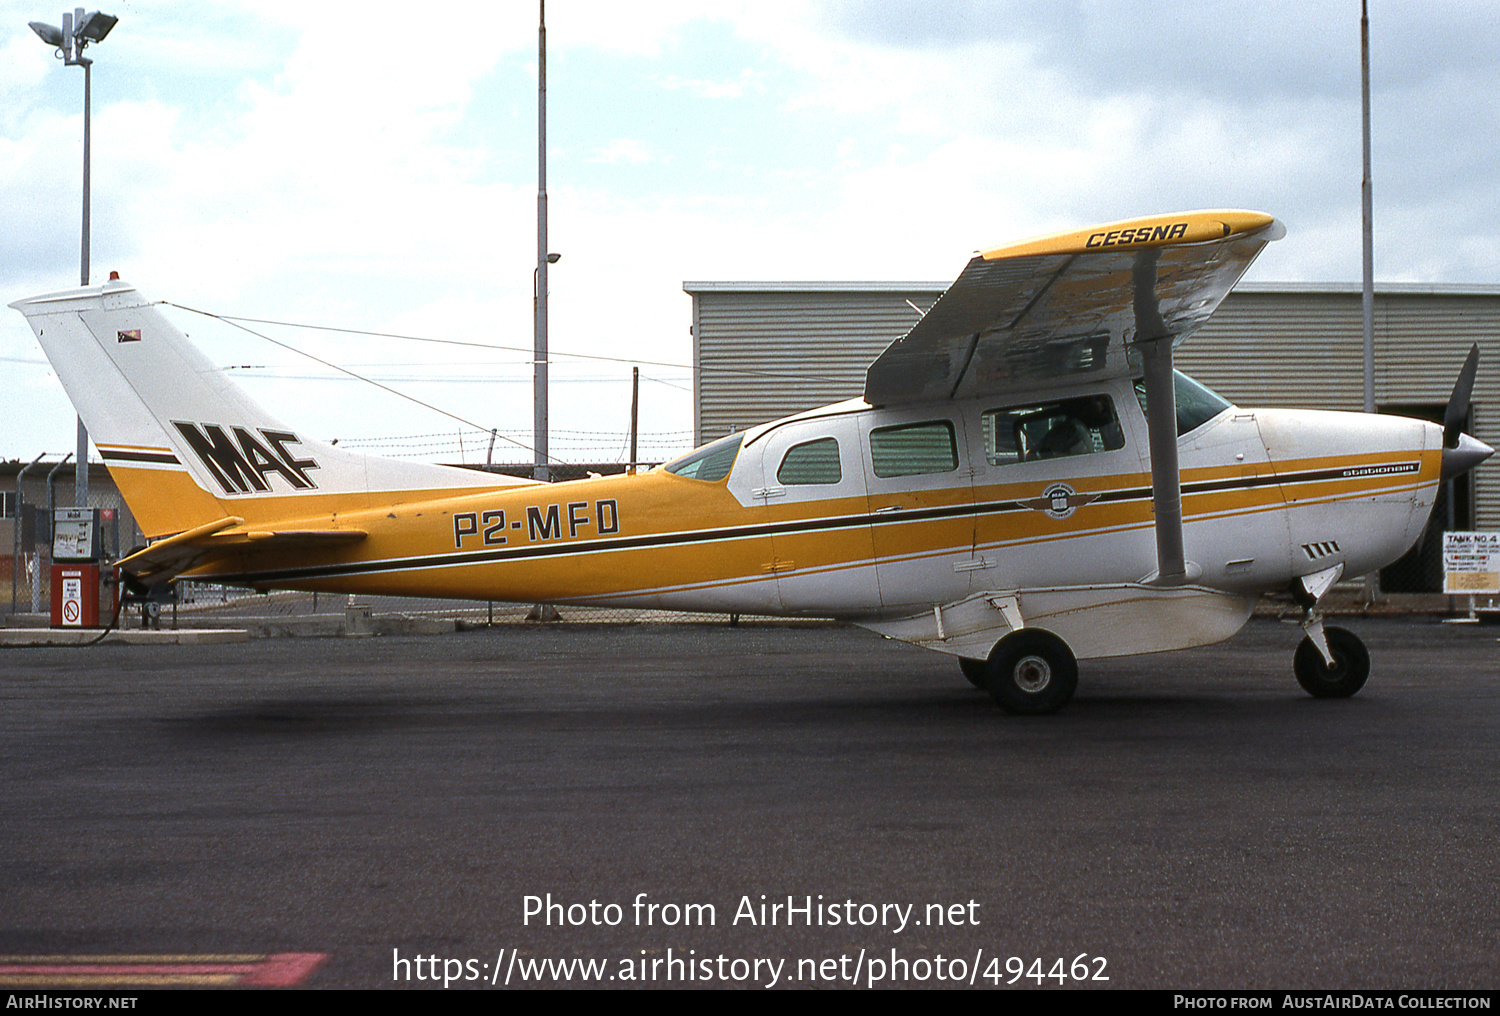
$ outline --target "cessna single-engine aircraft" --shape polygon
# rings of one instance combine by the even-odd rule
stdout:
[[[964,674],[1011,713],[1051,713],[1071,699],[1079,661],[1213,644],[1238,632],[1263,592],[1291,592],[1303,606],[1305,637],[1293,657],[1296,679],[1315,697],[1351,696],[1366,682],[1370,658],[1357,636],[1322,623],[1316,604],[1340,576],[1368,573],[1401,556],[1423,533],[1440,480],[1478,464],[1492,449],[1462,432],[1478,349],[1461,370],[1445,426],[1384,415],[1238,408],[1172,368],[1174,347],[1205,322],[1264,246],[1285,232],[1272,216],[1246,211],[1199,211],[1125,221],[981,251],[920,321],[869,366],[864,396],[732,434],[647,473],[547,484],[357,454],[319,442],[270,417],[206,360],[150,302],[120,280],[18,301],[150,543],[117,563],[134,582],[149,585],[185,577],[264,588],[845,618],[883,635],[956,656]]]

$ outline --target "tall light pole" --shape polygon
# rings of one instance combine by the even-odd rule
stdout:
[[[537,265],[535,274],[534,331],[534,425],[533,440],[535,455],[534,478],[546,482],[550,477],[548,462],[548,311],[547,307],[549,254],[548,249],[546,177],[546,61],[545,0],[539,0],[538,179],[537,214]]]
[[[1370,77],[1369,56],[1369,25],[1367,0],[1361,0],[1361,87],[1362,109],[1362,154],[1363,166],[1361,190],[1362,224],[1362,402],[1364,413],[1376,413],[1374,370],[1373,218],[1372,205]],[[1365,575],[1362,592],[1365,603],[1373,603],[1379,596],[1379,571]]]
[[[1362,0],[1361,29],[1362,152],[1363,168],[1361,193],[1362,209],[1362,301],[1363,411],[1370,414],[1376,411],[1374,384],[1373,302],[1373,235],[1372,210],[1370,84],[1369,63],[1369,24],[1367,2]]]
[[[83,163],[80,286],[88,286],[90,274],[91,158],[91,60],[83,55],[88,43],[103,41],[117,22],[119,18],[96,11],[85,13],[85,8],[76,8],[72,13],[63,12],[61,28],[41,22],[30,22],[29,27],[47,44],[54,47],[66,66],[82,66],[84,71]],[[88,432],[80,416],[77,420],[77,435],[74,504],[80,507],[86,506],[89,485],[88,464]]]

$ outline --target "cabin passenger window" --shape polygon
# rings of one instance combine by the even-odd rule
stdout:
[[[874,473],[880,477],[892,477],[953,471],[957,468],[958,460],[954,427],[950,421],[942,420],[873,429],[870,435],[871,457]]]
[[[778,482],[789,485],[804,484],[838,484],[842,478],[837,440],[830,437],[799,444],[790,449],[783,458],[776,475]]]
[[[1110,396],[1098,395],[1049,403],[987,411],[981,419],[987,460],[991,466],[1088,454],[1124,448],[1123,432]]]
[[[731,470],[744,435],[740,433],[719,440],[692,452],[662,467],[666,471],[683,477],[714,482],[724,479]]]

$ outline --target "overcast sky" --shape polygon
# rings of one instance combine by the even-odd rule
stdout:
[[[555,0],[548,7],[549,163],[553,351],[642,360],[645,446],[685,447],[691,432],[690,371],[691,351],[685,280],[952,280],[975,248],[1117,218],[1199,207],[1253,207],[1282,217],[1289,235],[1262,254],[1252,280],[1356,282],[1360,277],[1359,0],[1112,2],[591,2]],[[530,347],[536,192],[536,4],[434,6],[289,2],[147,2],[114,3],[119,26],[94,48],[93,282],[116,269],[147,296],[220,313]],[[1492,284],[1499,281],[1500,32],[1492,1],[1371,2],[1377,280]],[[60,9],[0,1],[0,303],[77,283],[83,71],[64,67],[25,25],[32,19],[60,23]],[[322,438],[380,437],[388,450],[455,460],[460,424],[348,380],[322,380],[328,369],[208,320],[173,311],[188,333],[286,422]],[[261,329],[529,444],[532,398],[527,354]],[[73,413],[20,315],[0,309],[0,458],[73,449]],[[553,452],[570,461],[619,458],[628,421],[629,364],[560,358],[552,373]],[[516,447],[495,459],[530,458]]]

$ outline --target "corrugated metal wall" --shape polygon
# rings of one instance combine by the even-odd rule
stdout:
[[[926,309],[945,286],[920,283],[768,283],[712,282],[684,284],[693,299],[697,438],[700,443],[778,417],[860,395],[868,363],[918,318],[907,299]],[[1240,404],[1357,410],[1362,406],[1361,297],[1357,286],[1300,287],[1245,284],[1229,295],[1211,321],[1179,350],[1178,366]],[[1474,393],[1474,434],[1500,448],[1500,356],[1500,287],[1427,287],[1388,285],[1377,289],[1375,311],[1376,400],[1379,406],[1444,405],[1471,342],[1481,344],[1481,365]],[[1477,472],[1477,525],[1500,529],[1500,465],[1489,465]]]
[[[777,418],[862,395],[867,365],[893,341],[906,333],[920,316],[906,300],[910,299],[925,311],[941,292],[941,287],[913,288],[866,287],[825,290],[791,290],[785,285],[750,290],[747,283],[689,283],[684,286],[694,297],[695,430],[698,444]]]

